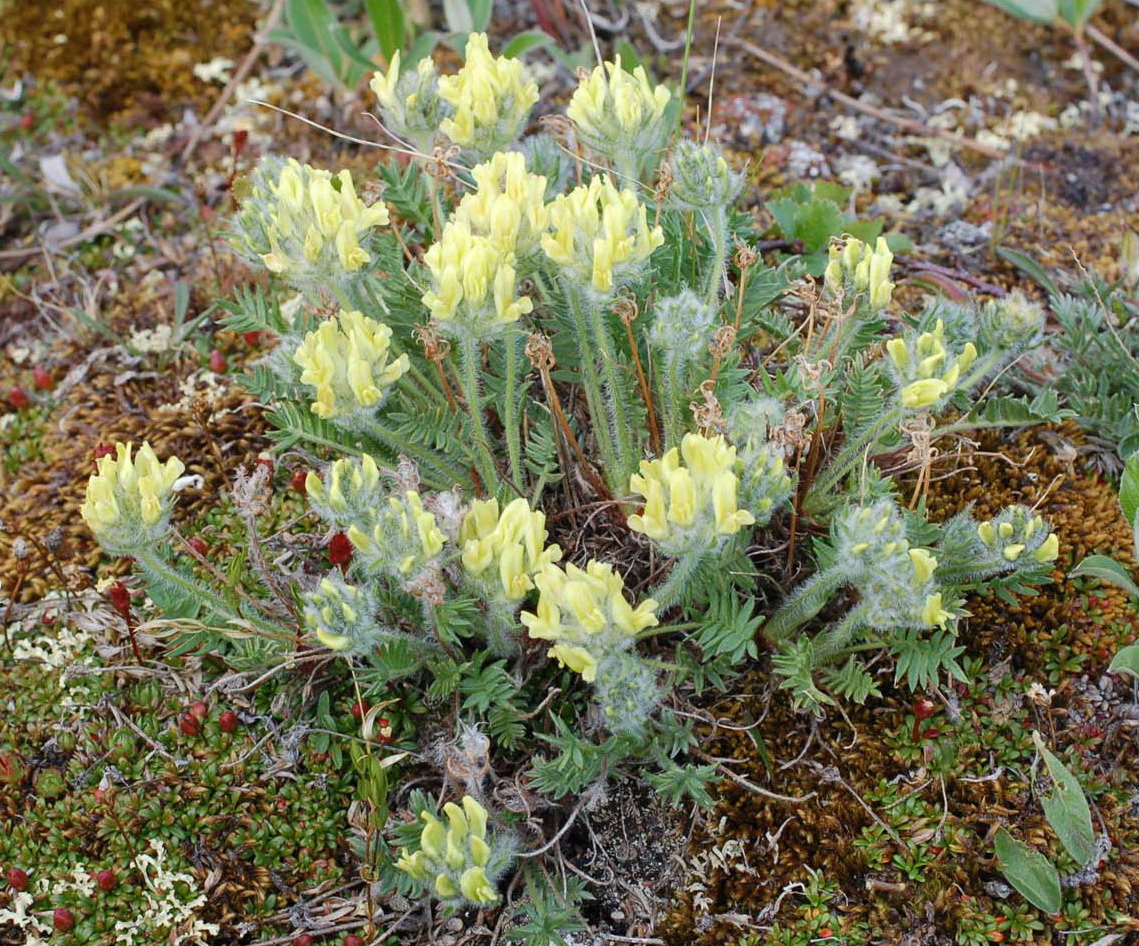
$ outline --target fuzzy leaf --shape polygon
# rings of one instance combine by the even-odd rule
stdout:
[[[1006,829],[1002,828],[996,833],[994,844],[1001,872],[1013,887],[1033,905],[1049,914],[1057,913],[1061,906],[1061,894],[1059,874],[1053,864],[1042,854],[1011,836]]]
[[[1108,668],[1108,673],[1129,673],[1139,681],[1139,644],[1132,644],[1123,648],[1116,654]]]
[[[1134,582],[1127,571],[1119,562],[1107,556],[1095,554],[1087,556],[1069,573],[1069,577],[1091,576],[1115,585],[1121,588],[1134,598],[1139,598],[1139,587]]]
[[[1069,855],[1083,867],[1090,861],[1095,851],[1095,835],[1087,799],[1078,781],[1060,759],[1047,749],[1039,733],[1033,732],[1034,743],[1044,762],[1053,783],[1053,791],[1040,799],[1047,819]]]

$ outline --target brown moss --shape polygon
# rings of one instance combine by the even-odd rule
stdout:
[[[207,106],[217,97],[218,88],[199,81],[192,73],[193,66],[221,56],[237,59],[250,47],[257,14],[256,4],[223,0],[149,0],[143,4],[134,0],[61,0],[48,6],[38,3],[8,3],[0,22],[0,41],[13,74],[32,73],[41,81],[54,81],[78,98],[87,117],[99,120],[132,111],[132,118],[149,117],[161,121],[177,118],[186,105]]]

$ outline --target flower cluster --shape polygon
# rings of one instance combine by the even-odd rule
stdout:
[[[250,192],[234,222],[233,242],[237,250],[248,257],[260,259],[270,271],[300,283],[323,279],[336,279],[356,272],[372,261],[366,245],[372,228],[389,224],[388,210],[381,201],[368,206],[357,196],[349,170],[333,176],[329,171],[302,165],[295,160],[266,157],[252,175]]]
[[[966,342],[954,357],[947,348],[943,319],[938,319],[933,330],[906,337],[895,337],[886,343],[887,354],[900,380],[899,396],[902,407],[917,410],[931,407],[939,403],[955,389],[962,376],[977,359],[977,350],[973,342]]]
[[[473,167],[471,174],[476,186],[475,191],[463,197],[455,211],[453,219],[465,223],[473,234],[487,237],[505,254],[515,254],[521,258],[537,250],[540,238],[548,228],[548,214],[545,201],[547,178],[528,172],[525,156],[517,152],[498,152],[488,161]]]
[[[670,162],[672,179],[667,198],[668,207],[686,211],[704,211],[717,208],[723,209],[731,205],[739,195],[744,181],[743,175],[732,171],[717,147],[708,143],[700,144],[689,139],[681,139],[673,149]]]
[[[717,323],[715,311],[690,289],[684,289],[679,294],[658,300],[654,307],[653,320],[647,334],[647,342],[659,354],[667,372],[671,373],[680,369],[686,364],[699,358],[711,340]]]
[[[366,588],[350,584],[340,575],[335,573],[322,579],[318,587],[302,596],[304,624],[324,646],[336,651],[364,652],[376,643],[382,632],[375,619],[376,604]]]
[[[358,459],[346,458],[335,461],[330,465],[324,479],[314,471],[309,472],[305,480],[305,494],[309,504],[323,519],[341,530],[345,530],[362,518],[381,503],[384,495],[379,468],[372,456],[365,454]]]
[[[463,567],[469,576],[490,586],[492,597],[502,597],[508,602],[520,602],[534,586],[533,574],[546,565],[560,560],[562,552],[557,544],[546,546],[545,514],[531,509],[525,498],[517,498],[500,511],[497,500],[476,501],[462,521],[459,537]]]
[[[646,498],[643,511],[628,518],[629,527],[648,536],[670,554],[678,556],[686,552],[711,550],[723,540],[755,522],[754,516],[737,504],[738,485],[736,448],[719,435],[709,438],[693,433],[684,435],[680,448],[672,448],[660,459],[640,462],[640,473],[630,477],[630,490]]]
[[[832,242],[829,248],[829,261],[824,273],[824,281],[827,288],[832,294],[837,294],[846,287],[857,293],[866,293],[871,307],[878,310],[889,304],[894,286],[889,277],[893,256],[884,238],[879,237],[873,250],[867,243],[849,236],[842,246]]]
[[[537,84],[526,78],[521,60],[491,56],[486,33],[471,33],[466,47],[464,65],[456,75],[440,77],[437,85],[439,97],[454,108],[454,113],[440,122],[439,129],[456,144],[484,157],[502,150],[514,142],[524,129],[531,108],[538,98]]]
[[[313,413],[325,419],[347,419],[361,411],[377,407],[389,388],[411,367],[406,353],[389,362],[392,331],[388,326],[364,316],[360,311],[342,311],[335,318],[325,321],[315,331],[307,333],[292,359],[302,370],[300,381],[316,389],[316,400],[310,405]]]
[[[141,545],[150,545],[162,536],[166,530],[172,505],[171,496],[175,483],[186,468],[180,459],[173,457],[162,463],[147,442],[143,444],[132,460],[132,444],[115,443],[115,456],[103,456],[98,461],[96,474],[89,478],[85,500],[80,511],[84,520],[104,548],[113,554],[129,555]]]
[[[628,649],[639,631],[659,623],[655,613],[656,601],[647,599],[634,608],[625,599],[623,581],[611,565],[593,560],[583,570],[571,564],[564,568],[548,563],[534,578],[540,594],[535,613],[523,612],[521,618],[531,637],[555,642],[547,653],[590,683],[597,680],[599,664],[608,657]]]
[[[443,120],[451,114],[451,108],[439,99],[438,78],[433,60],[428,56],[422,57],[413,71],[401,71],[401,50],[396,50],[392,57],[387,74],[376,73],[369,84],[378,101],[385,126],[393,134],[410,142],[422,150],[426,150]]]
[[[741,466],[743,471],[739,486],[740,505],[755,516],[755,525],[762,526],[769,522],[776,508],[788,500],[793,490],[793,482],[781,452],[771,444],[747,441],[740,449]]]
[[[500,900],[493,881],[509,862],[508,845],[496,839],[487,840],[488,813],[485,808],[469,795],[464,795],[461,806],[448,802],[444,807],[447,824],[430,812],[424,811],[421,816],[425,823],[420,837],[420,849],[413,853],[403,852],[395,866],[418,881],[430,884],[438,897],[445,902],[456,903],[466,902],[478,906],[492,906]]]
[[[602,297],[611,293],[616,279],[635,274],[656,248],[662,245],[664,240],[662,228],[648,226],[646,209],[632,189],[618,190],[608,174],[592,177],[589,183],[555,199],[549,209],[552,232],[542,238],[541,245],[547,256],[563,267],[583,285],[587,285]]]
[[[1018,289],[1002,299],[988,301],[981,307],[978,330],[978,339],[987,347],[1008,352],[1018,352],[1030,347],[1040,339],[1045,325],[1045,311],[1041,305],[1029,299]]]
[[[365,525],[353,524],[347,530],[347,537],[359,555],[360,562],[365,569],[396,576],[408,576],[424,567],[442,552],[446,539],[433,513],[425,508],[419,492],[409,490],[398,496],[389,497],[386,504],[367,516]]]
[[[977,535],[980,545],[980,555],[992,565],[1003,570],[1026,566],[1030,567],[1055,562],[1059,552],[1059,539],[1042,517],[1036,514],[1027,506],[1015,505],[1007,508],[995,518],[981,523],[977,528]]]
[[[567,116],[574,122],[580,140],[593,150],[610,158],[620,165],[629,157],[636,164],[663,147],[670,129],[667,123],[662,120],[671,95],[664,85],[651,86],[643,66],[637,66],[631,74],[624,69],[619,54],[614,61],[598,66],[578,85],[567,108]],[[635,164],[627,170],[636,174]]]

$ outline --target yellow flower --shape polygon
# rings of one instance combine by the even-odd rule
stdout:
[[[413,854],[403,851],[395,866],[419,881],[431,880],[436,894],[444,900],[463,898],[476,905],[488,906],[498,902],[499,896],[486,873],[492,851],[487,839],[487,811],[473,797],[465,795],[460,806],[450,802],[444,806],[447,825],[429,811],[422,812],[423,827],[420,840],[420,850]]]
[[[924,625],[931,627],[935,625],[944,630],[953,614],[942,607],[942,595],[939,591],[927,596],[920,616]]]
[[[824,283],[833,295],[847,284],[855,292],[866,293],[870,306],[875,309],[885,308],[890,302],[894,285],[889,279],[893,256],[884,237],[878,237],[873,249],[866,243],[856,238],[848,236],[842,245],[832,242],[829,248],[828,264],[824,273]]]
[[[296,160],[264,159],[254,174],[251,191],[234,221],[234,245],[250,258],[259,258],[270,271],[295,279],[335,278],[356,272],[371,261],[371,255],[361,244],[375,227],[389,224],[389,214],[383,201],[366,206],[356,193],[350,171],[344,170],[334,176],[328,171],[301,165]]]
[[[425,254],[424,260],[432,276],[433,288],[423,295],[422,300],[442,329],[472,333],[477,338],[490,334],[503,326],[511,324],[533,309],[529,296],[516,297],[515,257],[513,252],[504,252],[495,237],[474,234],[467,219],[456,218],[446,224],[442,236]]]
[[[508,602],[520,601],[535,586],[532,577],[537,570],[550,563],[560,560],[562,552],[556,544],[546,546],[547,535],[544,512],[532,510],[524,498],[517,498],[507,505],[500,514],[498,500],[475,501],[461,524],[459,537],[463,565],[468,574],[483,581],[494,582],[488,575],[497,571],[497,586]]]
[[[554,641],[547,654],[592,682],[596,679],[597,665],[603,657],[626,650],[640,631],[659,623],[655,613],[656,601],[647,598],[634,609],[624,597],[624,582],[611,565],[593,560],[583,570],[571,564],[564,569],[552,564],[546,564],[534,579],[540,593],[536,613],[522,612],[521,619],[532,638]]]
[[[386,392],[410,367],[408,356],[404,355],[389,363],[391,328],[368,318],[359,311],[341,311],[338,316],[324,322],[314,331],[308,333],[292,359],[302,369],[301,382],[316,389],[316,400],[310,405],[313,413],[325,419],[334,419],[377,406]]]
[[[680,449],[672,448],[661,459],[640,462],[640,473],[630,477],[630,490],[645,497],[644,510],[628,518],[628,527],[647,536],[676,554],[697,547],[708,547],[754,523],[754,516],[736,505],[739,480],[736,471],[736,450],[720,434],[709,439],[690,432],[683,438]]]
[[[672,95],[664,85],[651,86],[643,66],[637,66],[631,74],[623,69],[619,54],[615,61],[596,67],[578,86],[567,109],[567,116],[574,122],[580,138],[591,148],[613,158],[623,151],[642,156],[661,148],[670,130],[664,120],[664,113]]]
[[[115,443],[115,457],[107,455],[99,459],[96,474],[89,478],[85,500],[80,511],[84,521],[108,551],[124,552],[134,545],[153,542],[164,530],[174,484],[186,469],[181,460],[173,457],[162,463],[147,442],[132,459],[132,444]]]
[[[521,60],[491,56],[485,33],[471,33],[467,43],[464,67],[454,76],[443,76],[438,81],[438,96],[454,108],[454,115],[440,122],[440,130],[459,146],[487,155],[503,149],[516,141],[524,128],[531,108],[538,98],[537,84],[525,77]]]
[[[550,206],[550,221],[553,232],[542,237],[541,246],[548,257],[571,272],[581,282],[588,283],[595,292],[606,295],[612,292],[616,278],[634,274],[664,240],[661,227],[648,227],[646,209],[632,189],[618,190],[608,175],[594,176],[587,186],[579,186],[568,194],[558,196]]]
[[[900,403],[907,409],[922,409],[935,405],[952,392],[959,382],[962,373],[968,370],[977,359],[977,349],[972,342],[965,343],[956,357],[951,359],[949,351],[946,347],[943,321],[938,319],[933,330],[923,332],[914,339],[894,338],[885,343],[888,356],[903,382],[899,391]]]
[[[1033,554],[1035,561],[1042,564],[1054,561],[1058,557],[1059,545],[1058,536],[1054,533],[1050,533],[1045,540],[1037,549]]]
[[[474,167],[471,172],[477,190],[463,197],[452,218],[466,224],[472,233],[487,237],[505,256],[510,254],[525,255],[537,249],[540,236],[547,231],[549,216],[545,203],[546,178],[527,172],[524,155],[517,152],[498,152],[488,161]]]

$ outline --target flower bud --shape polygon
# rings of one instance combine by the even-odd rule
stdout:
[[[672,172],[672,182],[668,192],[667,206],[674,209],[692,211],[703,211],[713,208],[726,208],[732,205],[742,189],[744,181],[743,175],[732,171],[718,149],[712,144],[700,144],[688,139],[681,139],[674,148],[670,160]]]
[[[865,295],[871,309],[882,309],[890,303],[894,285],[889,279],[893,256],[884,237],[879,237],[873,249],[866,243],[853,237],[847,237],[842,246],[832,242],[828,251],[828,263],[824,275],[824,283],[833,296],[843,289]]]
[[[1012,505],[1003,510],[997,517],[979,524],[976,531],[978,542],[978,556],[990,566],[1003,571],[1051,564],[1058,557],[1059,539],[1042,517],[1023,505]]]
[[[428,148],[442,121],[451,115],[452,110],[448,104],[440,100],[438,92],[438,78],[433,61],[429,55],[420,59],[414,70],[401,70],[401,50],[395,50],[386,74],[377,72],[369,84],[379,103],[382,120],[388,131],[424,150]]]
[[[979,318],[978,335],[987,348],[1013,353],[1017,353],[1037,343],[1042,335],[1046,318],[1044,308],[1039,304],[1030,300],[1019,290],[1015,290],[1003,299],[987,301],[981,309]]]
[[[977,350],[973,342],[965,342],[957,354],[952,354],[946,343],[944,321],[938,318],[932,331],[913,333],[891,339],[886,343],[887,361],[899,381],[899,397],[902,407],[913,410],[927,409],[938,405],[956,388],[962,376],[977,359]]]
[[[325,646],[332,650],[364,653],[374,647],[384,635],[376,619],[377,605],[366,587],[351,585],[337,572],[321,580],[317,588],[302,595],[302,609],[305,626]]]

